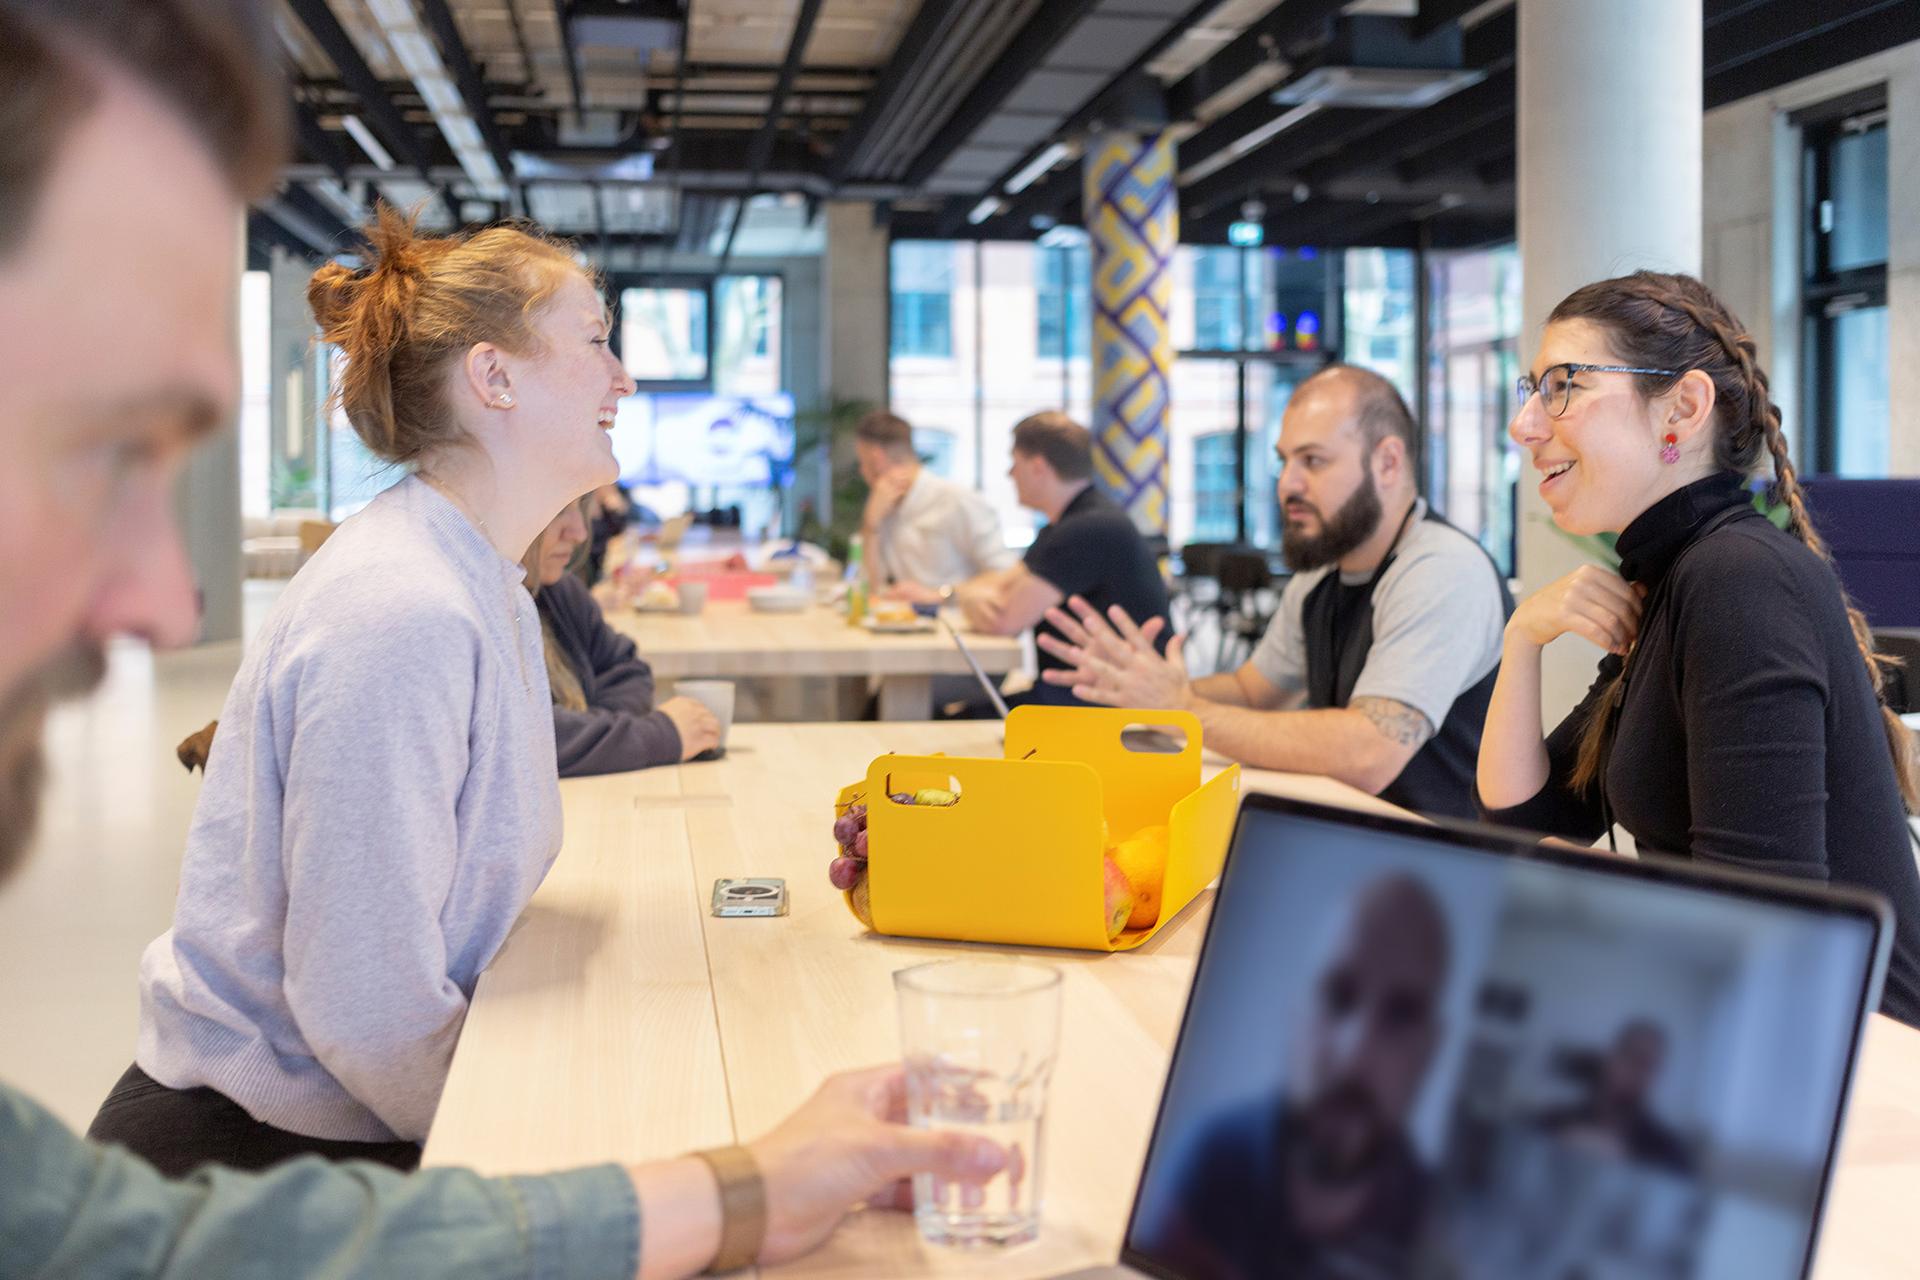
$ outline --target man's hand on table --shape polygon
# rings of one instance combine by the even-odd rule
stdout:
[[[768,1225],[760,1260],[773,1264],[803,1255],[823,1243],[852,1207],[869,1201],[881,1207],[911,1208],[911,1189],[906,1180],[916,1173],[931,1173],[942,1180],[978,1184],[993,1177],[1006,1165],[1006,1150],[988,1140],[957,1132],[914,1129],[906,1126],[906,1083],[900,1067],[883,1067],[832,1076],[798,1111],[749,1147],[760,1167],[767,1191]]]
[[[980,1185],[1000,1172],[1007,1162],[1007,1151],[989,1140],[959,1133],[912,1129],[905,1124],[906,1088],[900,1067],[883,1067],[833,1076],[802,1106],[770,1132],[748,1146],[764,1187],[767,1226],[757,1261],[772,1265],[800,1257],[821,1245],[851,1211],[864,1204],[900,1208],[911,1207],[909,1177],[927,1172],[948,1181]],[[692,1156],[628,1168],[641,1204],[641,1280],[676,1280],[711,1265],[720,1248],[722,1228],[718,1183],[704,1160]]]
[[[1046,611],[1046,619],[1067,640],[1039,631],[1035,642],[1068,665],[1041,673],[1046,682],[1069,687],[1082,700],[1110,706],[1156,709],[1188,709],[1193,697],[1183,658],[1183,638],[1176,635],[1169,641],[1164,657],[1155,649],[1155,641],[1168,623],[1158,616],[1139,627],[1120,606],[1112,606],[1106,620],[1077,594],[1066,602],[1073,613],[1057,607]]]
[[[943,603],[941,591],[913,581],[901,581],[893,584],[881,594],[884,599],[919,605],[935,605]]]

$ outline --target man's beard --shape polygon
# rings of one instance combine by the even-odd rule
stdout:
[[[1307,572],[1335,562],[1357,548],[1377,531],[1382,512],[1379,491],[1369,471],[1352,496],[1329,518],[1322,517],[1322,529],[1318,535],[1309,535],[1288,520],[1283,523],[1282,551],[1289,568],[1295,572]]]
[[[105,673],[105,656],[99,645],[77,642],[0,695],[0,883],[4,883],[22,862],[35,830],[45,774],[42,740],[47,715],[56,702],[85,695],[97,687]]]
[[[1357,1080],[1339,1081],[1318,1096],[1291,1108],[1292,1164],[1296,1171],[1311,1181],[1326,1187],[1339,1187],[1372,1180],[1387,1152],[1397,1126],[1389,1121],[1372,1092]]]

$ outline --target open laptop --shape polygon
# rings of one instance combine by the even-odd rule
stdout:
[[[1544,850],[1519,835],[1461,825],[1429,826],[1249,794],[1237,822],[1117,1266],[1076,1275],[1174,1280],[1261,1280],[1267,1277],[1662,1277],[1745,1280],[1806,1275],[1866,1017],[1877,1006],[1892,930],[1885,904],[1865,894],[1685,867]]]
[[[943,616],[940,620],[979,684],[998,718],[1004,721],[1009,714],[1009,708],[998,686],[986,672],[965,641],[959,629]],[[1150,726],[1130,726],[1122,731],[1121,740],[1130,749],[1138,752],[1175,754],[1184,749],[1184,738],[1178,739]]]
[[[997,685],[988,675],[959,632],[945,616],[940,616],[940,623],[947,631],[975,678],[986,695],[997,716],[1004,721],[1009,713],[1009,709]]]

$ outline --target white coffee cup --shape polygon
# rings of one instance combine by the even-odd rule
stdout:
[[[694,757],[695,760],[716,758],[725,752],[735,707],[735,685],[732,681],[712,680],[683,680],[675,683],[674,695],[687,697],[699,702],[711,712],[719,723],[719,741],[717,746]]]
[[[700,613],[707,603],[709,594],[709,584],[703,581],[683,581],[678,585],[679,610],[682,614],[691,615]]]

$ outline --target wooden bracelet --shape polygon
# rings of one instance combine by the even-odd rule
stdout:
[[[748,1266],[755,1261],[764,1243],[767,1223],[767,1207],[764,1181],[752,1154],[744,1147],[732,1146],[694,1153],[712,1170],[718,1184],[721,1214],[721,1240],[718,1252],[706,1271],[710,1274],[729,1272]]]

